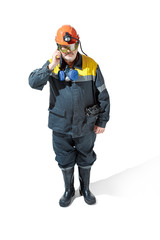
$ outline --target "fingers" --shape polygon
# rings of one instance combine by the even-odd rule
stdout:
[[[105,132],[101,130],[96,130],[95,133],[98,134]]]
[[[60,51],[58,50],[56,50],[53,55],[53,59],[56,58],[56,60],[60,59],[61,55]]]
[[[94,128],[94,132],[97,134],[103,133],[105,130],[105,128],[100,128],[102,127],[95,126]]]
[[[53,53],[52,58],[52,62],[50,64],[50,68],[49,66],[50,70],[52,70],[59,64],[60,60],[61,54],[59,50],[57,50]]]

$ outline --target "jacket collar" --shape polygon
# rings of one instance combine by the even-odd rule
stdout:
[[[78,58],[74,65],[74,67],[79,69],[82,70],[82,56],[78,51],[77,55],[77,59]],[[66,66],[67,64],[66,63],[62,57],[62,54],[60,58],[60,63],[59,67],[62,71]]]

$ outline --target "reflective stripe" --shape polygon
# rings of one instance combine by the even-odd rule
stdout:
[[[76,81],[76,82],[80,82],[91,81],[95,81],[95,79],[96,77],[92,75],[88,75],[86,76],[79,76],[79,77]]]
[[[86,75],[88,76],[79,76],[79,78],[74,82],[82,82],[91,81],[95,81],[96,77],[91,75]],[[59,79],[58,76],[59,75],[52,72],[51,74],[54,78]]]
[[[101,92],[106,89],[105,84],[101,85],[103,86],[98,87],[99,92]]]

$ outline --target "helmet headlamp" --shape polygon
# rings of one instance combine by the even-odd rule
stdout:
[[[66,32],[64,37],[63,38],[65,42],[70,42],[72,38],[70,34],[67,32]],[[77,38],[77,40],[78,40],[78,39]]]

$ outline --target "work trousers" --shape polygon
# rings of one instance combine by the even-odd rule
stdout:
[[[65,168],[72,167],[76,164],[81,167],[84,167],[93,165],[93,164],[96,159],[96,155],[94,151],[93,152],[94,143],[96,138],[96,134],[93,132],[91,132],[84,136],[80,137],[74,138],[70,135],[63,134],[52,131],[52,137],[53,149],[56,155],[55,160],[57,161],[60,168]]]

